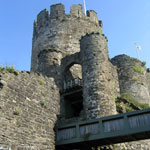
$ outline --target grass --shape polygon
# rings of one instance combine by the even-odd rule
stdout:
[[[47,103],[47,101],[46,100],[42,100],[40,103],[40,104],[42,107],[46,107]]]
[[[144,60],[142,63],[143,68],[144,67],[146,66],[146,62]]]
[[[140,103],[136,100],[128,93],[122,93],[124,94],[120,94],[122,95],[116,99],[116,106],[117,112],[122,113],[123,111],[123,107],[122,109],[121,103],[122,101],[122,105],[123,104],[126,111],[127,112],[131,112],[131,111],[143,109],[150,108],[150,105],[148,104],[142,104]]]
[[[120,72],[120,68],[117,67],[117,72]]]
[[[140,109],[145,109],[150,107],[150,105],[148,104],[142,104],[140,103],[132,97],[131,96],[129,93],[123,93],[121,96],[121,98],[123,98],[127,100],[129,102],[135,105],[136,106],[142,108]]]
[[[68,53],[67,52],[66,57],[71,55],[72,54]]]
[[[16,115],[20,115],[21,111],[20,109],[16,109],[13,114]]]
[[[38,80],[38,82],[40,85],[44,85],[44,82],[40,80]]]
[[[4,67],[0,66],[0,71],[1,73],[4,72],[14,73],[15,75],[19,75],[20,72],[18,70],[14,69],[14,66],[6,66]]]
[[[136,66],[138,65],[134,66],[133,65],[133,69],[136,73],[137,72],[141,74],[144,75],[144,68],[140,66]]]

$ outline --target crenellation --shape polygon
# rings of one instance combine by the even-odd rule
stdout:
[[[76,5],[72,5],[71,8],[71,14],[72,16],[81,17],[85,16],[82,9],[82,5],[80,4]]]
[[[100,19],[99,21],[100,31],[101,35],[103,32],[103,23]]]
[[[45,9],[43,10],[38,14],[37,19],[37,27],[40,28],[46,26],[49,19],[49,12]]]
[[[97,13],[93,10],[87,10],[87,15],[90,19],[92,21],[98,24],[99,23]]]
[[[50,18],[53,19],[58,19],[59,17],[63,17],[65,14],[65,6],[63,4],[59,3],[60,4],[53,5],[51,6],[50,13]]]

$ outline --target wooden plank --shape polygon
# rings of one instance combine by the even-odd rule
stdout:
[[[57,133],[57,139],[58,141],[63,140],[71,139],[76,137],[76,128],[74,127],[70,128],[69,128],[58,130]]]
[[[99,132],[99,123],[97,122],[98,123],[89,124],[80,126],[80,134],[81,136],[88,135],[98,134]]]
[[[124,129],[124,122],[123,118],[119,119],[113,120],[104,121],[103,124],[104,128],[104,132],[112,132],[122,130]]]
[[[128,120],[129,120],[130,129],[131,128],[133,128],[146,126],[150,125],[150,113],[145,113],[147,114],[136,115],[134,116],[130,116]]]

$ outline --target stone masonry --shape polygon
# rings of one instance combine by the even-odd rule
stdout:
[[[120,89],[121,94],[124,93],[128,93],[134,98],[141,103],[150,104],[150,98],[148,84],[146,84],[150,82],[147,82],[148,76],[146,78],[147,71],[143,63],[137,59],[133,58],[129,58],[131,57],[125,55],[121,55],[114,57],[112,60],[112,64],[117,66],[118,70],[118,75],[119,79]]]
[[[34,22],[32,45],[31,72],[22,72],[16,75],[5,70],[0,69],[0,142],[0,147],[9,148],[12,150],[55,150],[55,135],[54,128],[56,123],[65,123],[106,116],[116,114],[116,110],[115,99],[119,96],[124,93],[128,94],[140,103],[150,104],[150,70],[145,68],[145,63],[125,55],[120,55],[110,59],[108,55],[107,38],[102,32],[102,21],[98,20],[96,11],[90,10],[87,11],[87,15],[86,17],[82,10],[82,5],[72,5],[70,14],[65,14],[65,7],[61,4],[51,5],[50,15],[46,8],[38,14],[37,18]],[[148,140],[141,141],[114,145],[116,146],[116,150],[150,150],[150,141]],[[70,89],[76,94],[72,95],[64,91],[64,85],[70,87],[76,78],[81,80],[80,88],[75,91],[77,89]],[[67,117],[66,112],[68,105],[72,117]],[[72,98],[74,103],[77,107],[72,107]],[[77,115],[76,113],[76,109],[79,109]]]
[[[55,135],[53,129],[57,119],[57,115],[59,114],[59,102],[60,100],[58,90],[55,84],[53,79],[49,78],[33,73],[23,72],[16,76],[12,73],[2,72],[4,73],[0,73],[0,84],[2,85],[0,89],[0,146],[5,148],[9,147],[13,150],[55,150]]]
[[[88,118],[92,118],[106,116],[112,115],[116,113],[115,99],[114,94],[114,87],[113,82],[111,76],[110,63],[108,60],[107,40],[104,35],[98,33],[94,34],[95,33],[89,35],[87,35],[81,39],[81,56],[82,60],[83,76],[83,92],[84,106],[87,117]]]
[[[49,14],[47,10],[45,10],[41,11],[37,17],[37,19],[34,24],[34,29],[32,45],[32,53],[31,66],[31,70],[35,72],[42,72],[46,75],[54,78],[58,85],[59,85],[63,84],[61,82],[62,80],[60,63],[62,58],[80,51],[80,44],[79,40],[81,39],[81,36],[83,36],[87,33],[96,32],[102,32],[101,21],[99,25],[99,22],[97,16],[97,14],[93,11],[88,11],[88,16],[85,16],[82,10],[82,6],[80,5],[73,5],[71,8],[71,13],[69,14],[65,14],[65,9],[63,5],[62,4],[58,4],[56,5],[52,5],[50,15]],[[48,50],[46,53],[50,56],[48,63],[41,61],[41,57],[43,58],[44,53],[43,51]],[[47,57],[49,56],[44,56]]]

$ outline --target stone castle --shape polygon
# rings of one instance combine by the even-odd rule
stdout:
[[[7,148],[14,150],[55,150],[55,135],[54,128],[56,124],[68,123],[72,122],[117,114],[116,98],[124,94],[128,94],[140,104],[150,104],[150,76],[149,69],[145,69],[145,63],[137,59],[124,55],[120,55],[110,59],[108,55],[107,38],[103,33],[102,28],[102,21],[99,21],[96,12],[92,10],[88,10],[86,16],[82,10],[82,5],[72,5],[70,14],[65,14],[65,10],[64,5],[61,4],[51,5],[51,12],[44,10],[39,13],[34,23],[32,47],[31,72],[22,72],[18,74],[11,73],[5,70],[1,70],[0,75],[0,118],[1,122],[0,127],[0,147]],[[141,141],[137,142],[127,143],[116,145],[116,149],[150,150],[150,141]],[[124,109],[125,105],[121,108]]]

